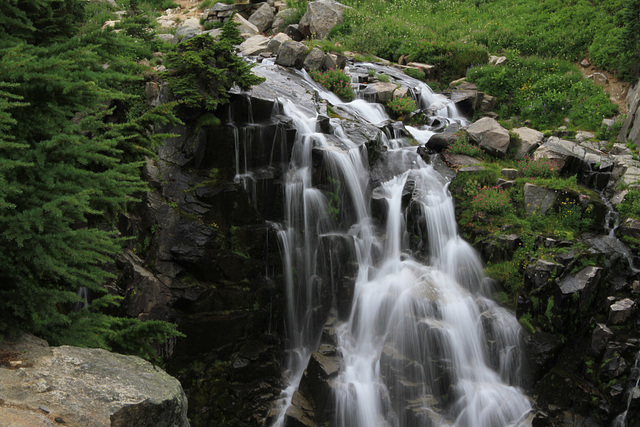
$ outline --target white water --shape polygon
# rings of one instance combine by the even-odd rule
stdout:
[[[302,110],[288,100],[281,100],[284,113],[293,119],[297,134],[286,179],[285,221],[279,231],[284,263],[287,300],[287,332],[289,353],[286,378],[289,385],[283,392],[275,426],[285,425],[285,415],[311,354],[319,347],[323,319],[321,315],[322,283],[318,261],[321,241],[327,235],[339,235],[352,242],[358,266],[350,316],[337,327],[338,352],[345,363],[333,384],[335,415],[329,425],[352,427],[442,425],[485,427],[522,425],[531,408],[529,400],[518,387],[521,378],[520,327],[514,316],[486,297],[488,291],[480,260],[474,250],[458,236],[453,207],[446,180],[416,153],[416,147],[397,137],[389,144],[386,161],[394,176],[372,191],[369,187],[369,170],[366,148],[357,146],[347,138],[337,121],[332,121],[335,139],[316,132],[316,115]],[[406,225],[408,210],[403,198],[409,191],[412,204],[422,213],[419,219],[426,227],[430,259],[429,266],[414,260],[409,251]],[[345,103],[312,82],[320,98],[372,124],[387,122],[389,118],[381,107],[361,100]],[[421,88],[421,108],[428,108],[459,122],[451,103],[434,94],[426,87]],[[372,217],[370,198],[372,193],[387,204],[385,223],[377,225]],[[326,181],[321,186],[314,174],[313,148],[321,154]],[[427,129],[409,129],[418,142],[424,144],[433,133]],[[332,206],[330,191],[340,195],[340,207]]]

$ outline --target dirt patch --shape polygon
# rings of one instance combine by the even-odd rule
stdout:
[[[602,87],[609,96],[612,102],[618,105],[619,109],[619,114],[627,114],[628,110],[625,101],[628,92],[631,87],[630,83],[618,79],[612,73],[598,68],[591,64],[585,58],[578,66],[584,77],[593,79],[596,84]],[[584,67],[588,63],[590,64]]]
[[[32,365],[26,362],[20,353],[12,352],[4,350],[0,350],[0,368],[15,369],[29,367]]]

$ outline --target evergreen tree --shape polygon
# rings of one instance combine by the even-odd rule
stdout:
[[[105,294],[103,283],[112,276],[103,266],[113,261],[122,244],[113,226],[116,214],[134,199],[133,195],[146,188],[140,177],[142,154],[150,154],[163,136],[152,133],[155,124],[174,120],[170,104],[119,120],[114,114],[114,100],[126,106],[135,102],[135,96],[119,91],[118,87],[142,87],[141,77],[125,72],[135,70],[136,44],[124,35],[85,27],[81,33],[76,33],[74,23],[84,2],[77,0],[42,1],[30,0],[5,3],[2,8],[11,13],[0,19],[11,23],[0,36],[0,334],[19,329],[35,333],[55,343],[98,346],[150,357],[154,353],[150,343],[176,334],[173,326],[162,322],[143,322],[109,316],[103,312],[104,307],[117,302],[117,297]],[[89,308],[75,313],[70,310],[80,287],[86,287],[103,296],[95,299]],[[20,30],[9,34],[7,28]]]

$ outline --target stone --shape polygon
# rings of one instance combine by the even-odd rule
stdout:
[[[586,78],[590,80],[591,80],[598,86],[605,87],[609,85],[609,81],[608,77],[604,74],[599,72],[591,74]]]
[[[481,92],[479,92],[479,96],[481,99],[479,109],[480,113],[490,113],[497,106],[498,98]]]
[[[281,45],[285,42],[291,40],[291,38],[285,34],[283,33],[279,33],[272,37],[269,41],[267,47],[267,52],[277,53]]]
[[[247,39],[242,43],[238,47],[240,52],[248,56],[253,56],[258,55],[264,52],[268,51],[268,46],[271,40],[266,37],[261,35],[256,35]]]
[[[523,191],[524,197],[525,211],[529,214],[537,213],[542,214],[546,213],[554,204],[557,197],[557,191],[549,189],[529,183],[526,183]]]
[[[491,55],[489,58],[489,63],[494,66],[496,66],[501,65],[507,61],[507,58],[504,56],[497,56]]]
[[[56,425],[48,421],[42,421],[43,407],[48,411],[48,418],[63,420],[65,424],[90,427],[159,426],[188,426],[186,397],[179,382],[161,369],[138,357],[115,354],[102,349],[79,348],[70,346],[50,347],[44,340],[28,335],[23,335],[15,342],[4,341],[0,346],[0,350],[18,354],[23,362],[21,369],[0,369],[0,394],[2,402],[0,413],[2,425],[13,418],[22,422],[8,425]]]
[[[635,219],[629,218],[621,225],[616,229],[616,233],[620,238],[625,236],[630,237],[634,239],[640,239],[640,220]]]
[[[258,34],[260,31],[254,24],[250,22],[239,14],[234,14],[234,22],[238,23],[238,30],[240,31],[240,35],[245,39],[247,39]]]
[[[323,70],[339,69],[343,69],[346,65],[347,60],[344,55],[331,53],[327,53],[324,57],[323,65],[322,66]]]
[[[272,23],[272,30],[275,32],[282,32],[286,27],[285,23],[293,18],[297,13],[297,9],[293,8],[286,8],[288,9],[283,9],[278,12],[275,16]]]
[[[304,68],[308,71],[313,71],[320,70],[324,61],[324,57],[325,55],[323,51],[318,48],[313,48],[306,57],[303,64]]]
[[[635,310],[636,306],[635,302],[629,298],[625,298],[610,305],[609,310],[608,322],[617,325],[622,324],[629,319]]]
[[[274,19],[274,15],[272,9],[267,3],[263,3],[250,17],[249,22],[256,26],[259,31],[263,32],[269,29],[272,25]]]
[[[175,35],[172,41],[173,44],[176,44],[194,37],[199,34],[203,31],[201,27],[198,19],[194,18],[189,18],[176,30]]]
[[[280,47],[277,54],[276,64],[286,67],[294,67],[299,69],[302,67],[307,54],[307,48],[305,44],[291,40],[290,40],[283,43]]]
[[[595,292],[598,284],[599,284],[603,269],[601,267],[589,266],[581,270],[574,276],[567,277],[560,281],[558,286],[563,296],[570,296],[575,293],[579,293],[579,307],[582,309],[586,308],[590,303],[590,298]]]
[[[565,267],[561,264],[541,259],[538,259],[534,262],[530,262],[527,266],[525,277],[525,282],[530,290],[536,290],[542,288],[561,272]]]
[[[432,135],[425,145],[429,149],[439,153],[445,150],[458,139],[455,134],[448,134],[443,132]]]
[[[519,141],[515,145],[516,150],[515,159],[523,159],[537,148],[542,143],[544,136],[542,132],[526,127],[521,127],[519,128],[514,128],[513,132],[519,137]]]
[[[389,82],[377,82],[367,86],[367,87],[363,93],[367,99],[369,99],[373,102],[386,103],[392,99],[393,94],[397,87],[396,84]]]
[[[505,177],[508,180],[515,180],[520,174],[518,170],[517,169],[509,168],[505,168],[501,170],[501,175]]]
[[[508,130],[504,129],[495,119],[484,117],[470,125],[467,129],[470,138],[476,142],[489,153],[498,157],[505,157],[510,145],[510,136]]]
[[[292,24],[288,26],[287,26],[284,31],[286,35],[290,37],[293,40],[299,42],[305,39],[305,37],[303,33],[299,30],[299,25],[297,24]]]
[[[605,162],[604,153],[585,147],[581,146],[574,142],[565,140],[552,136],[534,152],[533,159],[548,158],[556,160],[561,171],[571,174],[582,172],[587,168],[592,168],[595,164]]]
[[[613,333],[605,324],[597,323],[592,333],[591,338],[591,351],[596,354],[600,354],[606,347],[609,341],[613,337]]]
[[[410,62],[406,64],[408,67],[417,69],[423,71],[425,74],[425,79],[435,79],[437,70],[436,66],[428,64],[415,62]]]
[[[317,0],[309,3],[306,12],[301,19],[299,25],[300,31],[309,38],[322,39],[326,38],[333,27],[343,22],[343,12],[346,6],[333,0]]]
[[[627,105],[628,111],[627,117],[622,127],[618,136],[618,142],[625,143],[629,139],[638,146],[640,146],[640,78],[637,83],[629,91],[625,100],[625,104]]]

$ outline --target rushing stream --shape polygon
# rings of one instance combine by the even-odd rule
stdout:
[[[332,392],[328,425],[345,427],[454,425],[459,426],[522,426],[532,406],[520,388],[523,376],[519,324],[513,315],[490,300],[490,282],[484,276],[478,254],[458,235],[448,181],[417,153],[436,130],[435,126],[406,127],[408,132],[396,132],[382,105],[367,102],[364,95],[346,104],[302,74],[298,77],[314,93],[319,104],[350,120],[331,119],[321,133],[318,112],[285,97],[280,98],[278,115],[287,115],[297,133],[284,179],[284,222],[278,226],[286,283],[288,357],[286,376],[287,386],[278,402],[279,414],[272,419],[274,426],[286,426],[286,415],[311,356],[321,344],[323,325],[327,318],[325,295],[337,292],[336,272],[348,272],[352,290],[351,306],[336,323],[335,353],[341,359],[339,371],[331,382]],[[465,125],[450,101],[394,69],[375,69],[389,74],[394,82],[408,87],[422,109],[434,117],[433,123]],[[344,123],[355,120],[380,129],[378,144],[386,149],[371,167],[366,146],[350,139]],[[409,222],[422,231],[423,257],[417,257],[411,252]],[[247,183],[247,167],[238,167],[238,178]],[[339,250],[340,257],[330,255]],[[374,65],[362,64],[365,69]]]

